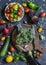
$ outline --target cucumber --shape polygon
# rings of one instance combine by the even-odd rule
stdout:
[[[3,47],[0,53],[0,57],[4,57],[6,54],[8,49],[10,38],[10,36],[8,36],[6,42]]]

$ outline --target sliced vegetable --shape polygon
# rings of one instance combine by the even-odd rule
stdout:
[[[8,55],[6,58],[6,62],[9,63],[13,61],[13,56],[12,55]]]
[[[10,36],[7,36],[7,38],[6,42],[3,47],[0,53],[0,57],[4,57],[6,54],[8,49],[10,38]]]
[[[38,5],[37,5],[33,2],[28,2],[29,9],[30,8],[33,10],[38,10],[39,9]]]

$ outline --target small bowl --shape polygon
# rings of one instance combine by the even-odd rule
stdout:
[[[9,5],[11,5],[18,4],[20,8],[21,6],[22,9],[22,15],[19,20],[13,21],[13,20],[10,22],[14,22],[19,21],[23,18],[24,14],[24,9],[21,4],[14,2],[15,3],[11,3],[6,6],[5,10],[6,11],[6,9],[9,9]],[[7,15],[6,16],[6,12],[5,14],[6,19],[10,21]]]

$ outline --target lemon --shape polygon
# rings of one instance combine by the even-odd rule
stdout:
[[[12,55],[8,55],[6,58],[6,62],[9,63],[13,61],[13,56]]]

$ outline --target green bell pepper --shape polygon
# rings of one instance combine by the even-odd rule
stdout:
[[[36,4],[32,2],[28,2],[29,9],[30,8],[33,10],[38,10],[39,8]]]

